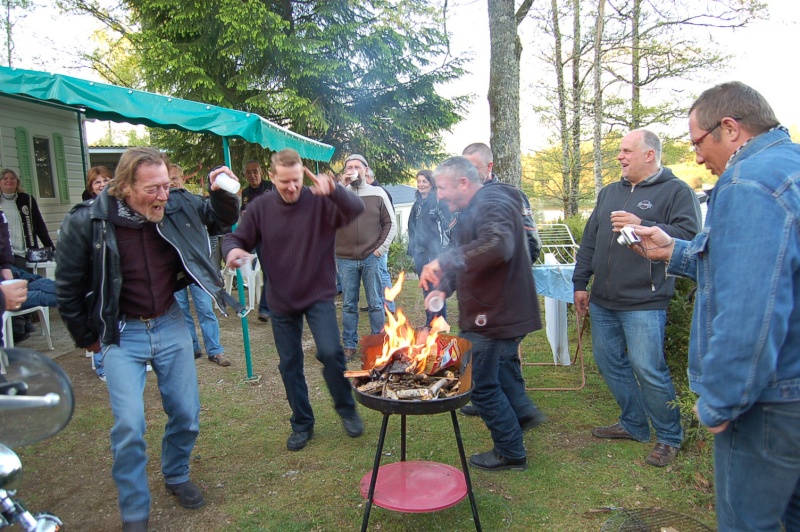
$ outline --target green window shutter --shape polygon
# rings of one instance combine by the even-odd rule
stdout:
[[[63,136],[61,134],[55,133],[53,135],[55,158],[55,166],[60,200],[62,204],[67,204],[71,203],[70,199],[68,177],[66,165]]]
[[[32,163],[30,149],[29,138],[28,133],[25,128],[15,127],[17,153],[19,164],[19,175],[23,189],[27,192],[32,192]]]

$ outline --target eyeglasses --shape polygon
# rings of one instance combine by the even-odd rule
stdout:
[[[145,187],[141,189],[145,194],[152,195],[156,195],[159,191],[163,191],[168,194],[171,187],[170,183],[160,186],[156,185]]]
[[[722,120],[729,118],[737,122],[741,121],[743,119],[739,116],[729,116],[731,117],[726,117],[716,123],[713,127],[704,134],[700,136],[697,140],[691,140],[691,145],[694,152],[696,152],[706,137],[722,125]]]
[[[695,153],[698,149],[707,136],[711,134],[714,131],[721,126],[722,122],[718,121],[712,128],[702,135],[696,140],[691,141],[692,148]]]

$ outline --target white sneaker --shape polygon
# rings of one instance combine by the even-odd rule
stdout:
[[[94,353],[92,351],[86,350],[85,351],[85,357],[89,358],[93,356]]]

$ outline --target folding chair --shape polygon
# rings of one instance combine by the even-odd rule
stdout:
[[[248,291],[248,301],[250,310],[256,308],[261,292],[263,283],[261,267],[251,269],[252,273],[243,279]],[[236,269],[225,268],[223,273],[224,283],[224,288],[228,294],[232,293],[235,277],[236,279]]]
[[[583,352],[583,335],[588,325],[588,320],[576,313],[577,325],[579,331],[576,350],[570,365],[574,366],[577,361],[580,365],[581,375],[581,382],[578,387],[566,388],[550,388],[526,387],[526,391],[578,391],[584,388],[586,384],[585,366]],[[557,361],[552,363],[545,363],[523,362],[522,355],[521,344],[518,350],[518,355],[522,366],[537,366],[566,367],[565,363],[560,365]]]

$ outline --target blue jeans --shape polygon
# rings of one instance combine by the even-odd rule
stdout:
[[[391,278],[388,269],[388,252],[380,256],[380,275],[383,288],[392,288],[392,283]],[[389,311],[393,313],[396,311],[396,307],[394,301],[390,301],[386,300],[385,304]],[[381,290],[381,295],[384,296],[384,290]]]
[[[271,317],[274,340],[279,356],[279,368],[292,412],[291,423],[293,431],[310,431],[314,426],[314,415],[309,399],[304,370],[304,355],[302,343],[303,323],[304,315],[312,334],[317,348],[316,357],[323,365],[322,373],[334,402],[335,411],[342,417],[351,417],[355,412],[355,403],[349,382],[343,375],[346,368],[343,350],[339,340],[339,332],[334,301],[319,301],[302,311],[292,314],[281,314],[274,312]]]
[[[621,410],[619,424],[637,440],[644,443],[650,440],[649,416],[656,434],[657,441],[675,447],[681,447],[683,436],[679,409],[670,405],[676,398],[675,392],[664,356],[663,343],[666,318],[666,310],[615,311],[590,303],[593,355],[599,370]]]
[[[52,307],[57,307],[57,302],[55,284],[53,280],[45,278],[39,278],[28,282],[28,290],[27,299],[23,304],[21,309],[29,309],[37,306]]]
[[[800,530],[800,402],[784,403],[757,403],[730,424],[725,431],[715,436],[715,485],[717,501],[718,531],[779,531],[781,521],[787,531]]]
[[[343,343],[345,348],[355,349],[358,342],[359,298],[360,288],[362,281],[369,309],[368,315],[372,334],[377,334],[382,331],[385,323],[384,304],[380,274],[380,259],[372,254],[362,260],[355,260],[340,258],[336,259],[341,281],[343,298],[342,313]]]
[[[214,312],[212,298],[202,288],[195,284],[191,284],[186,288],[174,293],[175,298],[183,312],[184,318],[191,337],[194,353],[201,352],[199,341],[196,332],[188,297],[188,293],[190,290],[207,354],[209,359],[225,351],[220,343],[220,330],[218,320]]]
[[[164,412],[168,415],[161,446],[161,469],[166,483],[181,483],[189,480],[189,459],[199,431],[199,415],[200,405],[196,370],[189,336],[180,307],[174,303],[169,311],[160,317],[147,321],[133,319],[120,321],[120,345],[103,345],[104,363],[114,423],[110,434],[113,459],[112,474],[118,490],[118,500],[123,521],[141,520],[149,517],[150,501],[146,466],[145,417],[143,395],[146,377],[145,363],[150,362],[156,375]]]
[[[463,332],[461,336],[472,343],[472,370],[473,384],[472,401],[490,432],[496,452],[508,458],[522,458],[526,456],[522,431],[519,420],[528,418],[535,414],[537,409],[526,393],[518,351],[518,346],[524,337],[508,339],[492,339],[473,332]]]

